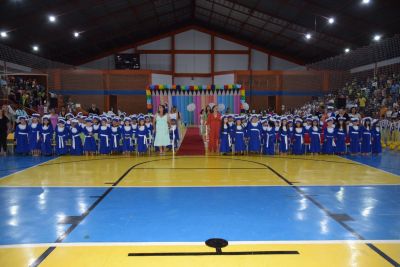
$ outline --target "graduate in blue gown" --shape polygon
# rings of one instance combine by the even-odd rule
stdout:
[[[29,127],[27,123],[28,118],[24,116],[19,116],[18,119],[18,123],[16,127],[15,133],[16,147],[16,153],[26,155],[28,155],[30,151],[29,140]]]
[[[98,130],[99,144],[99,154],[103,155],[107,155],[110,154],[111,150],[111,130],[108,124],[108,120],[107,117],[102,117],[101,120],[101,124]]]
[[[355,117],[354,116],[351,120],[352,124],[349,128],[350,145],[350,153],[353,155],[360,153],[361,134],[361,130],[359,126],[359,119]]]
[[[42,119],[42,123],[40,131],[41,145],[41,154],[44,156],[51,156],[53,153],[52,143],[53,139],[53,132],[54,134],[53,128],[50,121],[50,117],[48,115],[44,115]]]
[[[313,155],[315,155],[321,152],[321,135],[320,122],[318,117],[313,117],[312,120],[312,125],[309,131],[310,137],[310,153]]]
[[[262,128],[263,132],[262,137],[263,135],[263,148],[262,150],[264,155],[274,155],[275,153],[275,146],[276,134],[275,130],[274,119],[270,118],[268,122],[268,120],[264,122]]]
[[[71,141],[70,154],[78,156],[83,154],[83,149],[81,135],[82,130],[77,119],[71,119],[70,121],[69,132]]]
[[[346,118],[344,117],[339,117],[337,120],[336,132],[335,143],[336,141],[336,146],[335,153],[340,155],[344,155],[346,152],[346,143],[347,131]]]
[[[171,119],[170,122],[171,126],[170,124],[169,134],[171,145],[168,145],[167,147],[171,152],[172,148],[172,143],[174,146],[174,150],[175,152],[178,147],[178,144],[180,139],[179,137],[179,133],[177,125],[177,123],[176,119]]]
[[[55,135],[56,145],[55,149],[56,155],[65,155],[69,152],[68,151],[67,141],[69,137],[69,132],[67,128],[65,127],[66,123],[66,122],[63,118],[59,118],[58,121],[58,123],[55,129]]]
[[[145,115],[144,118],[145,122],[145,126],[148,132],[148,136],[149,135],[147,140],[148,144],[148,148],[151,148],[153,146],[154,138],[154,127],[152,123],[152,119],[149,115]],[[157,147],[156,147],[157,149],[159,148]]]
[[[238,117],[235,118],[235,124],[233,128],[234,130],[234,137],[233,141],[234,145],[234,150],[236,155],[243,155],[246,150],[245,137],[245,129],[242,125],[242,123],[243,117],[238,116]]]
[[[40,115],[36,113],[34,113],[33,115],[32,113],[31,123],[29,126],[29,141],[30,151],[33,156],[39,156],[40,154],[41,145],[40,140],[40,135],[41,125],[39,119],[40,119]]]
[[[323,149],[323,153],[328,154],[330,155],[335,153],[336,145],[335,141],[336,131],[334,124],[335,117],[328,117],[330,118],[326,119],[327,126],[324,130],[324,138]]]
[[[133,145],[133,151],[136,151],[137,142],[136,137],[136,133],[138,125],[137,121],[137,117],[136,115],[132,115],[131,117],[132,121],[131,125],[132,127],[133,135],[132,139]]]
[[[279,151],[281,155],[285,155],[288,153],[290,146],[290,133],[288,125],[288,121],[286,117],[282,117],[281,120],[281,126],[279,132]]]
[[[150,134],[150,132],[149,128],[146,127],[144,117],[139,117],[138,120],[139,121],[136,133],[137,145],[137,151],[139,155],[142,155],[147,152],[148,146],[148,142]]]
[[[248,149],[249,153],[261,153],[261,135],[262,127],[257,116],[253,114],[250,118],[250,122],[248,123],[246,131],[247,131],[248,143]]]
[[[120,123],[120,119],[118,117],[114,117],[112,120],[111,131],[111,154],[117,154],[121,152],[122,150],[122,148],[120,144],[122,131]]]
[[[381,133],[378,120],[374,120],[372,124],[372,131],[371,129],[372,137],[372,153],[375,154],[379,154],[382,152],[381,139]]]
[[[297,155],[302,155],[305,153],[304,136],[305,130],[302,125],[303,123],[302,119],[298,118],[296,118],[295,121],[295,127],[293,131],[293,145],[292,154]]]
[[[232,142],[232,144],[235,136],[235,121],[234,116],[230,114],[229,116],[228,114],[228,122],[230,138],[231,138]]]
[[[94,131],[92,123],[92,119],[88,118],[85,119],[85,124],[82,128],[82,132],[84,136],[83,146],[83,150],[86,156],[90,154],[90,155],[94,155],[97,151],[96,141],[95,140],[94,135]]]
[[[230,128],[228,122],[228,118],[227,116],[223,116],[221,119],[220,138],[220,147],[219,149],[221,154],[224,155],[225,155],[231,151],[231,146],[232,142],[230,134]]]
[[[121,126],[122,144],[122,148],[123,154],[128,155],[132,152],[134,151],[133,140],[133,129],[131,125],[131,121],[132,121],[130,117],[125,117],[124,120],[124,124],[122,128]]]
[[[361,127],[361,152],[363,155],[367,155],[371,153],[372,151],[372,128],[371,124],[372,120],[370,117],[367,117],[363,119],[363,127]]]

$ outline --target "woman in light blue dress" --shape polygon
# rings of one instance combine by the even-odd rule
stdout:
[[[158,110],[158,112],[154,118],[153,126],[154,124],[155,126],[155,138],[154,145],[155,147],[159,147],[160,154],[164,154],[165,148],[166,146],[170,145],[169,130],[169,119],[164,106],[163,105],[159,105]]]

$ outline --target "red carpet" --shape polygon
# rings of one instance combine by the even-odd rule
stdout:
[[[203,140],[199,132],[199,128],[195,127],[188,127],[182,143],[177,153],[177,155],[181,156],[188,155],[205,155],[205,149]]]

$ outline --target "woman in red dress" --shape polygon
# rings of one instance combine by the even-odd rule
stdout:
[[[218,148],[219,138],[221,123],[221,116],[218,111],[218,107],[216,104],[212,109],[212,113],[209,114],[207,120],[207,124],[209,135],[209,152],[218,152]]]

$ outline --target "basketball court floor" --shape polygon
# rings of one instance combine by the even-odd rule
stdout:
[[[201,156],[157,156],[135,157],[116,156],[102,157],[70,157],[48,158],[8,157],[0,160],[0,267],[37,266],[174,266],[252,266],[312,267],[317,266],[369,266],[373,267],[400,266],[400,158],[398,152],[385,152],[382,156],[346,158],[335,156],[287,156],[283,157],[247,156],[242,157],[213,155]],[[230,243],[220,250],[206,246],[205,241],[211,238],[222,238]]]

